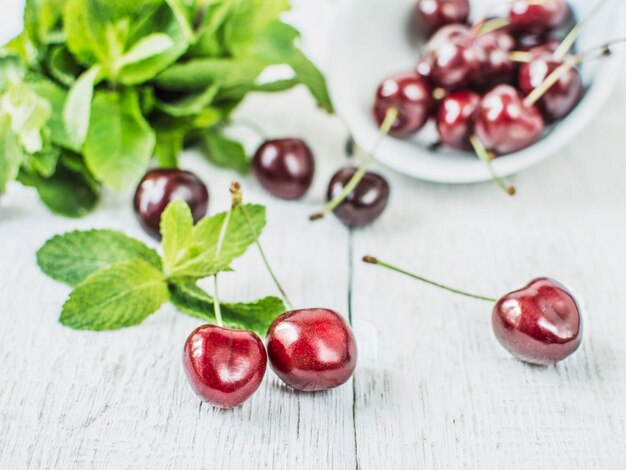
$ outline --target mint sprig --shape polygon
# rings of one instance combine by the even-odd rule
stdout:
[[[197,286],[197,281],[221,272],[230,272],[230,264],[247,251],[265,226],[265,207],[257,205],[245,205],[250,222],[244,218],[241,210],[232,211],[220,254],[216,250],[220,230],[227,212],[202,219],[194,227],[189,207],[184,202],[176,201],[168,205],[162,216],[161,226],[162,240],[162,256],[141,242],[116,231],[108,230],[75,231],[53,237],[44,244],[37,254],[37,260],[42,271],[50,277],[75,287],[62,309],[60,323],[74,329],[100,331],[121,329],[139,324],[156,311],[168,300],[182,312],[208,322],[215,322],[215,307],[212,297]],[[221,303],[221,312],[224,326],[248,329],[264,335],[274,318],[285,310],[282,300],[276,297],[267,297],[251,302]]]

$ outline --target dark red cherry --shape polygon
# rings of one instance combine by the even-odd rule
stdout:
[[[315,170],[315,163],[313,154],[307,144],[301,139],[288,138],[265,141],[257,151],[252,161],[252,170],[257,179],[264,188],[273,195],[287,200],[299,199],[304,195],[312,183]]]
[[[476,92],[465,90],[461,90],[453,93],[442,100],[436,120],[437,130],[442,143],[456,149],[463,150],[467,150],[471,149],[470,138],[473,132],[475,119],[480,105],[481,98]]]
[[[576,107],[583,93],[582,77],[577,67],[573,67],[566,72],[540,99],[537,104],[547,121],[552,122],[564,118]],[[542,54],[530,61],[521,65],[519,73],[519,86],[521,91],[527,95],[542,84],[547,77],[565,62],[554,59],[551,54]]]
[[[551,30],[557,29],[565,23],[569,16],[570,10],[566,0],[545,0],[539,3],[534,0],[517,0],[511,6],[509,14],[510,28],[518,33],[525,33],[538,34],[547,32]]]
[[[475,133],[486,148],[498,154],[505,154],[515,152],[529,146],[538,140],[544,129],[544,121],[540,112],[535,106],[528,107],[523,103],[523,99],[514,87],[507,85],[499,85],[482,98],[476,118]]]
[[[434,34],[425,47],[424,54],[418,65],[423,70],[429,69],[428,75],[433,85],[449,89],[465,88],[473,82],[486,58],[484,50],[475,44],[475,36],[467,26],[458,24],[443,26]]]
[[[390,192],[390,187],[386,180],[379,174],[367,172],[357,186],[333,212],[338,219],[348,227],[361,227],[369,224],[379,217],[387,206]],[[329,184],[327,192],[327,200],[330,201],[339,196],[345,187],[357,171],[355,167],[346,167],[334,174]]]
[[[436,31],[443,26],[455,23],[466,23],[468,19],[470,11],[469,0],[418,0],[414,12],[414,19],[415,25],[421,35],[425,37],[429,37]]]
[[[156,238],[160,238],[160,232],[159,228],[162,213],[170,202],[174,200],[182,200],[190,206],[195,223],[207,213],[209,197],[207,187],[197,176],[190,172],[177,169],[157,169],[147,172],[138,186],[134,198],[134,210],[141,225],[147,233]]]
[[[553,364],[564,359],[576,351],[581,342],[583,330],[580,308],[573,294],[556,281],[546,278],[532,280],[526,287],[503,296],[495,305],[492,316],[492,324],[494,333],[499,342],[514,356],[528,363],[543,365]]]
[[[357,350],[356,341],[349,325],[337,312],[327,309],[313,308],[286,312],[279,316],[270,326],[266,339],[268,356],[272,369],[285,383],[295,389],[303,391],[316,391],[330,389],[344,384],[353,374],[357,360]]]
[[[241,405],[259,388],[265,373],[267,364],[266,352],[262,340],[255,334],[249,331],[236,330],[210,325],[204,325],[193,331],[185,343],[183,357],[184,369],[190,384],[197,395],[204,401],[221,408],[231,408]]]
[[[481,48],[484,53],[483,62],[479,73],[476,74],[474,82],[477,86],[482,88],[486,87],[490,88],[499,84],[510,84],[514,81],[516,69],[516,65],[511,58],[510,52],[514,50],[516,45],[515,39],[509,34],[503,30],[498,30],[483,34],[478,35],[475,40],[475,46]]]
[[[398,115],[389,132],[392,136],[401,137],[407,137],[421,129],[428,120],[433,104],[432,91],[426,79],[416,74],[403,74],[389,78],[382,82],[377,90],[373,110],[374,117],[380,127],[391,109],[397,110]]]

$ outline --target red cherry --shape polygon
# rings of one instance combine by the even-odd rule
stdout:
[[[219,408],[231,408],[241,405],[259,388],[266,370],[267,360],[264,346],[260,338],[250,331],[236,330],[210,325],[204,325],[193,331],[185,343],[183,358],[184,368],[191,387],[201,399]]]
[[[491,87],[505,83],[509,84],[513,82],[515,75],[516,65],[511,58],[510,52],[514,50],[516,45],[515,39],[509,34],[502,30],[497,30],[485,34],[481,34],[476,37],[475,42],[476,47],[481,48],[484,53],[484,57],[480,73],[477,73],[474,81],[477,86],[482,87]]]
[[[442,100],[436,120],[437,130],[442,143],[456,149],[463,150],[467,150],[471,149],[470,138],[473,132],[475,119],[480,105],[481,98],[477,93],[465,90],[461,90],[453,93]]]
[[[302,139],[277,139],[264,142],[257,151],[252,161],[252,170],[257,179],[266,190],[277,197],[291,200],[301,198],[309,188],[313,180],[315,165],[313,154],[307,144]]]
[[[529,33],[538,34],[559,28],[568,18],[570,10],[566,0],[545,0],[539,4],[533,0],[518,0],[513,3],[510,10],[509,15],[510,26],[512,30],[521,33]]]
[[[577,350],[581,343],[583,330],[580,309],[574,295],[556,281],[546,278],[532,280],[526,287],[506,295],[497,302],[493,310],[492,321],[493,330],[498,341],[514,356],[526,362],[542,365],[550,365],[562,360]]]
[[[457,24],[444,26],[436,32],[425,46],[424,54],[419,65],[422,70],[429,68],[429,76],[433,85],[449,89],[456,89],[466,87],[472,83],[486,59],[484,50],[475,44],[475,36],[468,26]]]
[[[348,227],[361,227],[369,224],[378,218],[386,208],[389,199],[390,189],[388,182],[381,175],[368,171],[359,182],[355,188],[333,211],[336,217]],[[327,190],[327,200],[330,201],[339,196],[357,171],[355,167],[348,167],[340,170],[332,177]]]
[[[414,19],[416,27],[423,36],[428,37],[440,28],[445,25],[456,23],[466,23],[468,19],[470,11],[469,0],[418,0],[414,12]]]
[[[427,80],[416,74],[403,74],[388,78],[382,82],[377,91],[373,110],[374,116],[379,126],[383,123],[387,115],[391,109],[396,109],[399,114],[389,132],[392,135],[399,137],[407,137],[421,129],[428,120],[433,104],[432,92]]]
[[[564,118],[576,107],[583,93],[583,87],[582,78],[578,68],[574,67],[568,70],[554,85],[543,94],[537,104],[547,121],[552,122]],[[522,64],[519,73],[519,85],[522,92],[528,94],[541,85],[548,76],[565,63],[561,60],[555,60],[551,54],[543,54],[537,56],[529,62]]]
[[[286,312],[279,316],[271,325],[266,338],[269,361],[274,372],[288,385],[295,389],[303,391],[318,391],[336,387],[343,384],[351,377],[356,366],[357,358],[356,340],[348,324],[338,313],[327,309],[314,308]]]
[[[544,121],[538,109],[534,106],[528,107],[524,105],[522,98],[516,89],[508,85],[499,85],[482,98],[476,120],[475,133],[486,148],[498,154],[512,153],[527,147],[537,141],[544,129]]]
[[[156,238],[160,239],[160,222],[162,213],[170,202],[174,200],[183,200],[189,205],[195,223],[207,213],[209,196],[207,188],[201,180],[194,174],[186,171],[175,169],[157,169],[149,171],[138,185],[134,198],[134,207],[135,213],[141,225],[147,233]]]

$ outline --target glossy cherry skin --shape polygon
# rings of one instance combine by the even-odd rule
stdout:
[[[401,74],[389,78],[382,82],[377,90],[373,110],[374,117],[379,126],[384,122],[388,112],[392,109],[397,109],[398,115],[389,132],[392,136],[401,137],[407,137],[415,133],[423,127],[428,119],[433,105],[432,90],[427,80],[416,74]]]
[[[478,35],[475,40],[475,46],[481,48],[484,53],[482,65],[480,72],[475,75],[474,84],[481,88],[491,88],[499,84],[510,84],[514,81],[516,69],[516,65],[512,60],[509,53],[514,50],[516,45],[515,39],[504,30],[497,30],[484,34]]]
[[[470,11],[469,0],[418,0],[414,12],[414,19],[415,25],[421,35],[428,37],[443,26],[456,23],[466,23],[468,19]]]
[[[508,85],[499,85],[482,98],[476,118],[475,133],[486,148],[498,154],[505,154],[515,152],[529,146],[538,140],[544,129],[545,125],[541,113],[535,106],[529,107],[525,106],[522,98],[516,89]]]
[[[155,238],[160,239],[160,222],[162,213],[170,202],[174,200],[181,200],[189,204],[195,223],[207,213],[209,198],[209,194],[206,186],[197,176],[190,172],[177,169],[156,169],[148,172],[138,185],[134,198],[134,209],[138,220],[146,232]]]
[[[526,362],[541,365],[549,365],[561,361],[577,350],[582,340],[583,328],[580,308],[573,294],[556,281],[548,278],[540,278],[532,281],[525,287],[502,297],[495,305],[492,316],[492,323],[494,334],[503,347],[516,357]]]
[[[575,67],[568,70],[538,101],[538,105],[547,121],[552,122],[564,118],[576,107],[583,93],[582,78],[579,69]],[[524,64],[520,67],[518,80],[520,89],[526,96],[542,84],[549,75],[562,65],[564,61],[556,60],[549,54],[543,54]]]
[[[291,387],[301,391],[320,391],[340,386],[350,379],[355,369],[357,360],[357,348],[355,338],[349,325],[337,312],[327,309],[313,308],[286,312],[279,316],[269,328],[266,339],[268,355],[271,367],[281,380]]]
[[[467,26],[456,24],[443,26],[434,34],[425,47],[423,56],[418,64],[418,74],[423,75],[423,70],[428,69],[428,76],[433,85],[447,89],[456,89],[468,87],[475,79],[486,59],[484,49],[475,45],[475,36]]]
[[[264,377],[267,365],[267,356],[262,340],[255,334],[249,331],[229,329],[211,325],[204,325],[193,331],[185,343],[183,355],[183,363],[185,372],[192,388],[201,399],[219,408],[232,408],[243,404],[259,387]]]
[[[355,188],[333,212],[338,219],[345,225],[352,228],[361,227],[370,224],[382,214],[388,203],[390,192],[389,184],[381,175],[371,172],[367,172]],[[353,167],[346,167],[334,174],[328,186],[327,197],[329,201],[340,195],[343,190],[357,170]]]
[[[467,90],[461,90],[453,93],[442,100],[436,119],[437,130],[442,143],[456,149],[463,150],[467,150],[471,149],[470,138],[473,132],[475,119],[480,105],[481,98],[477,93]]]
[[[312,152],[306,143],[300,139],[289,138],[270,140],[264,142],[257,151],[252,161],[252,169],[255,176],[262,186],[274,196],[285,199],[292,200],[301,198],[309,188],[313,180],[315,169],[315,161]]]
[[[544,0],[541,4],[528,0],[519,0],[512,3],[509,15],[510,26],[512,30],[522,33],[531,33],[538,34],[557,29],[567,21],[570,11],[566,0]]]

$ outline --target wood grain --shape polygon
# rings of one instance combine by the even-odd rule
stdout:
[[[0,205],[0,316],[0,469],[69,469],[206,468],[260,469],[498,468],[525,469],[626,468],[626,341],[625,291],[626,257],[626,198],[623,117],[626,99],[625,82],[591,127],[555,158],[513,179],[520,195],[510,200],[491,185],[447,186],[414,181],[381,168],[392,184],[392,202],[380,221],[370,228],[351,233],[332,218],[313,225],[305,217],[321,204],[328,177],[344,163],[343,146],[347,134],[340,121],[317,111],[305,90],[247,100],[237,116],[255,119],[271,137],[300,135],[312,145],[319,163],[315,185],[302,203],[285,203],[268,197],[249,176],[241,179],[247,200],[268,204],[269,225],[262,239],[276,270],[297,306],[327,306],[351,316],[361,353],[354,381],[332,392],[309,394],[291,392],[270,372],[258,393],[240,409],[224,412],[201,404],[188,387],[181,366],[182,343],[198,322],[165,307],[139,327],[111,333],[76,332],[61,327],[56,320],[69,289],[46,278],[35,265],[34,252],[49,236],[76,228],[112,227],[148,241],[134,221],[127,194],[107,194],[100,208],[86,219],[74,221],[52,216],[30,191],[14,184]],[[373,254],[442,281],[496,296],[522,285],[537,275],[551,275],[574,287],[585,300],[589,315],[582,351],[554,368],[529,367],[511,358],[491,336],[489,304],[453,296],[359,262],[363,254]],[[298,1],[290,19],[303,29],[306,48],[323,64],[335,4],[328,0]],[[275,291],[253,250],[235,263],[236,273],[222,278],[223,299],[251,299]],[[210,185],[212,213],[227,207],[229,181],[237,175],[207,165],[198,154],[189,154],[183,165],[199,174]],[[239,128],[252,151],[258,138]],[[20,10],[3,8],[2,25]]]

